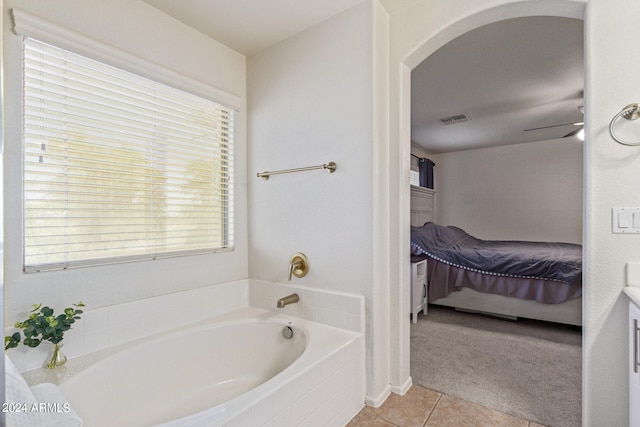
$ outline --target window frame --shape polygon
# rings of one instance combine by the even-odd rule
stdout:
[[[110,46],[89,38],[20,10],[12,9],[12,15],[15,23],[14,32],[20,36],[33,38],[55,46],[141,76],[175,88],[218,103],[233,110],[237,113],[240,109],[242,102],[240,97],[190,78]],[[180,256],[199,255],[205,253],[229,252],[234,250],[235,241],[230,247],[214,248],[208,251],[197,251],[193,253],[187,251],[160,253],[152,257],[130,257],[97,259],[86,262],[77,262],[72,265],[50,268],[42,266],[28,271],[48,271],[52,269],[64,269],[68,268],[119,263],[139,259],[143,260],[156,259]],[[234,176],[236,172],[234,167],[232,174],[232,192],[237,181]],[[23,254],[24,252],[24,219],[23,221]],[[236,215],[232,207],[229,211],[231,215]],[[21,187],[21,197],[24,197],[24,189]],[[232,224],[236,220],[232,218]],[[24,106],[20,109],[24,111]]]

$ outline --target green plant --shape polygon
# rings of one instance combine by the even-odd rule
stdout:
[[[77,304],[73,304],[73,308],[65,308],[63,313],[58,315],[54,315],[54,310],[41,304],[34,304],[29,318],[22,322],[16,322],[15,327],[23,330],[24,338],[23,344],[30,347],[36,347],[43,341],[48,341],[54,344],[60,343],[63,339],[64,333],[71,328],[71,326],[75,321],[80,319],[83,312],[80,308],[85,306],[81,301]],[[5,350],[12,348],[17,347],[21,339],[20,331],[9,336],[5,336]]]

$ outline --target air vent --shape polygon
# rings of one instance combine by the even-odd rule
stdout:
[[[462,115],[457,115],[439,119],[443,124],[448,125],[460,123],[470,121],[470,118],[465,114],[460,114]]]

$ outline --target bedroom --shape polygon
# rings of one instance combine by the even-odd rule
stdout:
[[[428,158],[435,163],[433,170],[435,189],[434,220],[436,224],[457,226],[478,239],[560,242],[582,245],[583,143],[575,134],[582,119],[583,60],[582,55],[582,20],[565,18],[535,17],[502,21],[467,33],[437,51],[412,72],[412,173],[417,175],[419,158]],[[478,308],[477,302],[464,299],[466,290],[449,295],[454,301],[435,303],[501,313],[508,316],[531,317],[577,325],[581,323],[580,297],[568,303],[571,314],[552,314],[538,312],[540,307],[550,305],[534,303],[533,314],[519,307],[504,307],[502,301],[490,301]],[[447,125],[441,123],[442,118],[463,115],[468,118]],[[423,222],[412,209],[412,226]],[[553,44],[555,49],[539,48]]]

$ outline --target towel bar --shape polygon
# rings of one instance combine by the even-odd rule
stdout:
[[[289,169],[276,171],[270,171],[272,172],[266,171],[261,173],[257,173],[257,177],[259,177],[267,181],[271,175],[283,174],[290,173],[306,171],[322,169],[326,169],[331,173],[335,172],[337,165],[333,162],[329,162],[328,164],[324,164],[320,165],[300,168]]]

